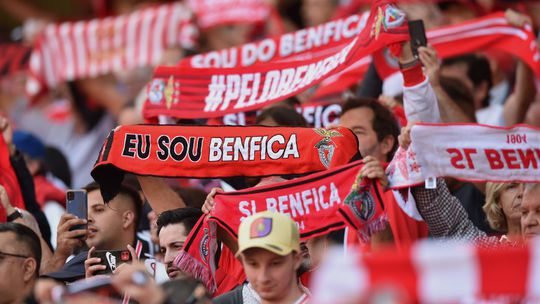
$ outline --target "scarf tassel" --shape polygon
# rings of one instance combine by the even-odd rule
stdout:
[[[175,259],[174,262],[175,267],[176,267],[183,272],[192,275],[196,279],[202,282],[211,294],[215,293],[217,289],[213,276],[209,268],[191,255],[187,252],[182,250]]]
[[[360,228],[356,230],[358,236],[361,241],[365,243],[369,242],[372,236],[377,233],[385,229],[388,224],[388,219],[386,213],[374,219]]]

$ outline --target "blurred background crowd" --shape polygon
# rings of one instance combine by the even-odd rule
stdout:
[[[32,49],[38,44],[41,31],[50,23],[85,20],[126,14],[171,1],[107,0],[17,0],[0,0],[0,126],[6,142],[12,148],[11,161],[18,176],[27,210],[35,219],[36,229],[51,250],[47,272],[56,272],[52,277],[61,281],[70,281],[88,276],[88,265],[84,264],[90,247],[114,248],[121,244],[130,244],[140,257],[151,259],[157,264],[157,282],[164,282],[178,270],[168,267],[182,246],[186,236],[202,213],[201,209],[211,188],[240,189],[255,185],[259,180],[198,180],[183,178],[163,180],[146,180],[146,188],[167,183],[168,191],[156,194],[170,198],[170,207],[178,200],[184,211],[163,215],[164,210],[153,210],[148,203],[148,191],[142,191],[144,181],[134,176],[126,176],[124,195],[127,199],[116,204],[123,210],[133,210],[133,218],[124,223],[99,206],[92,206],[91,200],[103,204],[90,173],[109,130],[118,125],[140,124],[145,122],[141,111],[146,97],[146,86],[152,77],[154,66],[148,66],[65,82],[30,96],[27,92],[28,66]],[[530,67],[506,53],[488,49],[472,54],[440,60],[433,48],[428,47],[423,54],[424,71],[440,101],[447,99],[452,106],[440,105],[442,122],[464,122],[506,126],[522,123],[540,127],[540,96],[537,89],[540,84]],[[205,27],[198,26],[196,16],[193,22],[193,28],[183,44],[164,50],[159,65],[173,65],[187,56],[223,49],[325,23],[335,19],[369,10],[370,2],[359,0],[266,0],[272,12],[264,22],[244,22],[221,24]],[[516,26],[531,25],[536,31],[540,26],[540,1],[486,0],[454,0],[420,1],[396,1],[410,19],[422,19],[427,31],[445,26],[460,24],[496,12],[505,12],[510,23]],[[515,186],[507,186],[495,190],[470,183],[448,180],[448,188],[460,201],[473,223],[486,234],[514,233],[510,216],[501,223],[491,217],[489,208],[482,209],[483,202]],[[394,110],[403,106],[403,79],[381,77],[372,64],[347,89],[331,100],[339,104],[349,96],[376,98],[386,107]],[[315,87],[261,112],[254,124],[306,126],[305,118],[290,109],[305,103],[318,102]],[[86,244],[68,231],[70,226],[81,223],[66,213],[65,190],[84,188],[89,192],[89,215],[96,224],[87,233],[95,235]],[[191,297],[191,303],[209,301],[210,297],[194,280],[185,278],[162,287],[166,293],[177,293],[174,298]],[[125,289],[132,285],[123,281],[142,265],[134,264],[132,268],[115,278],[114,285]],[[131,292],[141,296],[140,301],[150,303],[155,291],[153,286]],[[0,276],[0,293],[9,291],[10,272],[2,270]],[[183,223],[183,237],[178,239],[178,231],[165,231],[171,223]],[[187,124],[216,123],[211,120],[180,120],[172,121]],[[40,287],[47,292],[56,284],[45,280]],[[71,255],[74,266],[73,271],[63,265]],[[341,124],[350,127],[354,124],[343,115]],[[11,293],[23,293],[20,285],[11,287]],[[1,257],[7,243],[0,243]],[[50,298],[38,293],[35,298]],[[3,200],[4,208],[9,208]]]

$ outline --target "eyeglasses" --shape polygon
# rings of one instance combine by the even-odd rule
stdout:
[[[21,258],[30,258],[30,256],[18,255],[19,254],[8,253],[0,251],[0,257],[1,255],[14,257]]]

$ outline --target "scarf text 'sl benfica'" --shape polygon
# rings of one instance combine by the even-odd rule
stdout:
[[[243,219],[256,213],[268,210],[288,215],[298,226],[301,239],[306,240],[349,226],[363,236],[367,236],[379,230],[382,222],[386,220],[379,182],[360,177],[359,172],[363,165],[362,160],[349,164],[293,180],[239,191],[218,194],[214,197],[215,205],[208,217],[202,217],[187,237],[184,247],[174,261],[174,265],[184,272],[191,274],[203,282],[211,292],[216,290],[214,253],[216,249],[217,226],[221,227],[236,241],[239,225]]]
[[[102,193],[105,200],[112,199],[122,180],[124,171],[140,175],[149,175],[171,177],[214,178],[240,176],[262,176],[312,173],[348,163],[358,155],[358,144],[356,136],[347,128],[321,129],[282,127],[278,128],[268,127],[222,127],[200,126],[159,126],[139,125],[137,126],[121,126],[112,131],[104,144],[92,173],[93,178],[102,186]]]
[[[516,125],[512,127],[498,127],[474,124],[441,124],[419,123],[411,128],[411,138],[412,142],[407,151],[399,148],[386,170],[391,188],[404,188],[423,183],[426,179],[434,177],[452,177],[460,180],[472,182],[540,182],[540,149],[538,148],[540,140],[540,130],[529,125]]]

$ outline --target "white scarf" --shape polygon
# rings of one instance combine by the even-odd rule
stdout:
[[[423,183],[431,178],[440,177],[453,177],[464,181],[479,182],[487,181],[500,182],[516,181],[521,182],[540,182],[540,130],[530,126],[522,125],[506,128],[474,124],[430,124],[422,123],[414,126],[411,131],[411,137],[412,143],[407,151],[400,148],[386,170],[391,188],[402,188]]]

